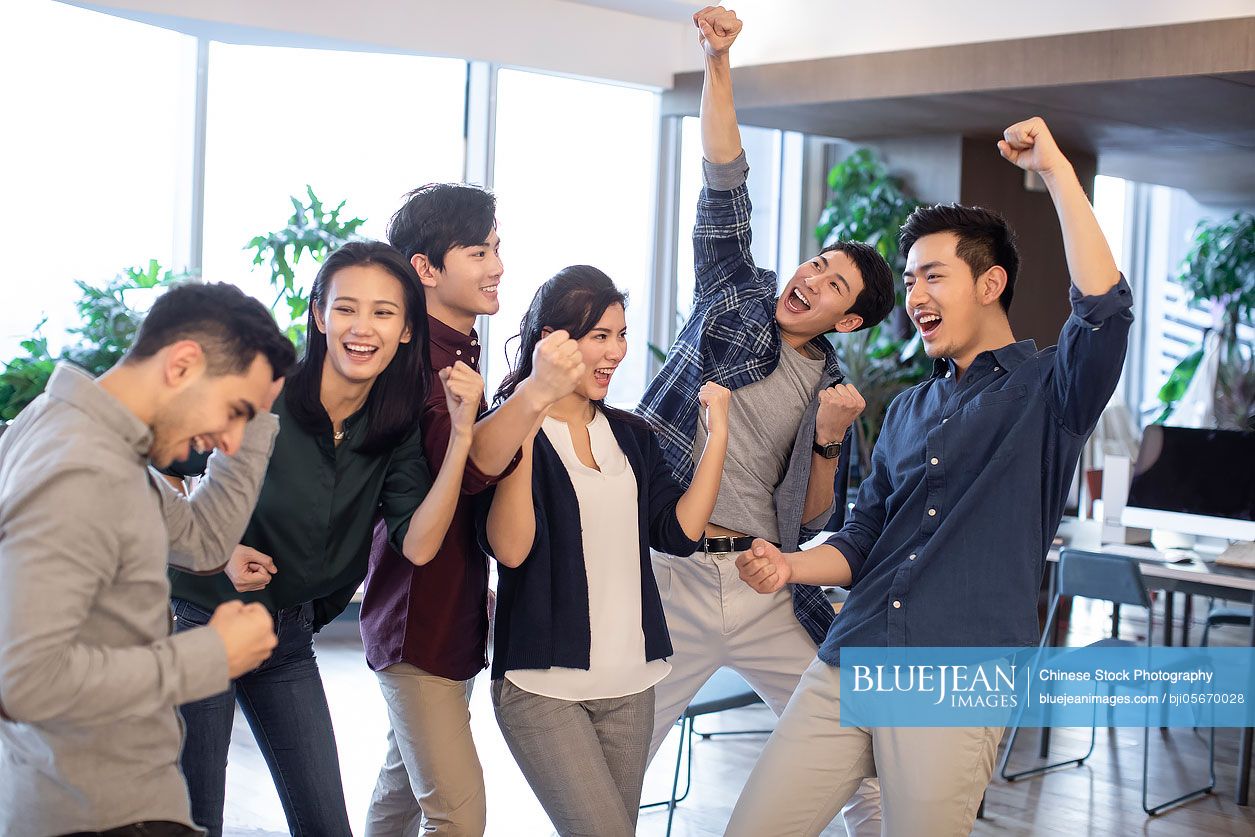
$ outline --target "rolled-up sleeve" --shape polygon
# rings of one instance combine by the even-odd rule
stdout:
[[[1115,390],[1124,366],[1130,328],[1133,321],[1131,288],[1122,275],[1116,285],[1104,294],[1086,296],[1073,284],[1070,293],[1072,312],[1062,329],[1053,364],[1043,366],[1043,374],[1047,379],[1043,390],[1054,415],[1061,425],[1073,434],[1084,435],[1092,431]]]

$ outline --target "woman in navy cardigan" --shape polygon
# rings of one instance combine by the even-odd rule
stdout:
[[[501,566],[494,643],[492,696],[499,724],[517,762],[561,835],[633,835],[652,732],[655,684],[668,674],[671,645],[650,559],[650,548],[686,557],[695,550],[715,503],[727,444],[728,390],[710,382],[698,396],[707,413],[710,434],[688,492],[674,481],[650,426],[641,418],[603,404],[613,375],[626,353],[625,297],[602,271],[586,265],[565,268],[540,288],[522,322],[517,360],[495,396],[500,404],[531,371],[534,352],[555,353],[585,368],[574,392],[555,404],[531,432],[516,470],[480,500],[480,541]]]

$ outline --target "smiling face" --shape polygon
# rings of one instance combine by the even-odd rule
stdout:
[[[256,414],[271,388],[274,379],[270,363],[259,353],[245,372],[219,375],[208,375],[202,371],[194,372],[184,387],[156,412],[152,422],[153,440],[148,457],[160,469],[187,458],[198,448],[203,451],[215,448],[231,456],[239,449],[246,423]]]
[[[324,375],[331,373],[355,384],[372,383],[387,367],[396,355],[399,345],[410,341],[411,333],[407,325],[404,293],[400,281],[384,268],[374,264],[348,266],[336,272],[328,282],[324,306],[315,312],[316,325],[327,341]]]
[[[855,331],[862,323],[862,317],[847,313],[863,288],[863,277],[853,260],[843,251],[833,250],[816,256],[798,268],[793,277],[785,287],[776,304],[776,320],[783,335],[795,338],[798,345],[833,330],[844,332]]]
[[[931,358],[950,357],[963,364],[983,346],[991,329],[1006,325],[1005,313],[997,300],[1007,282],[1005,271],[997,265],[979,276],[974,276],[969,265],[956,254],[959,237],[950,231],[923,236],[914,242],[909,252],[904,277],[907,311],[921,334],[927,355]]]
[[[576,387],[576,393],[590,400],[599,401],[606,397],[613,374],[626,355],[627,349],[625,308],[617,303],[609,306],[593,328],[577,341],[586,372]]]
[[[504,269],[500,254],[500,239],[496,230],[492,229],[484,242],[468,246],[453,246],[444,256],[444,269],[436,270],[421,254],[412,260],[425,289],[428,312],[443,322],[454,327],[470,326],[478,315],[493,315],[499,310],[498,289]]]

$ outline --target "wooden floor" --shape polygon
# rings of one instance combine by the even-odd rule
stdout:
[[[986,818],[977,822],[973,835],[1172,835],[1255,835],[1255,807],[1238,807],[1233,800],[1239,731],[1217,730],[1217,793],[1149,819],[1140,808],[1142,752],[1141,730],[1099,730],[1095,753],[1085,765],[1010,784],[995,778],[987,793]],[[319,636],[317,649],[336,729],[349,814],[359,835],[385,746],[386,714],[375,679],[365,665],[355,623],[333,625]],[[677,809],[673,834],[678,837],[721,836],[738,793],[766,737],[722,737],[696,743],[693,792]],[[508,752],[494,721],[486,679],[479,680],[472,701],[473,727],[490,794],[488,834],[494,837],[545,837],[555,833]],[[285,821],[267,769],[238,711],[228,774],[226,829],[227,837],[268,837],[287,834]],[[1151,735],[1151,786],[1164,799],[1200,782],[1206,775],[1206,738],[1187,729],[1173,729],[1165,736]],[[701,730],[769,728],[774,716],[763,707],[729,711],[698,722]],[[677,736],[674,732],[646,776],[646,799],[665,798],[670,785]],[[1070,628],[1071,644],[1099,638],[1109,625],[1099,605],[1077,607]],[[1088,730],[1056,730],[1051,758],[1085,751],[1089,738]],[[1018,741],[1012,768],[1035,763],[1037,734],[1031,730]],[[638,835],[664,835],[667,812],[655,810],[641,814]],[[1249,637],[1242,628],[1213,631],[1213,644],[1240,645]],[[1146,625],[1126,614],[1121,635],[1134,639]],[[822,832],[827,837],[846,834],[839,823]]]

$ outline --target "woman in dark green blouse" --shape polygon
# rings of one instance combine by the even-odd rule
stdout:
[[[454,510],[483,382],[465,363],[441,371],[453,427],[446,458],[434,483],[420,445],[418,418],[428,391],[427,311],[418,277],[400,252],[381,242],[354,242],[333,253],[322,266],[311,290],[306,351],[273,409],[282,422],[259,501],[238,549],[246,552],[248,569],[233,576],[171,573],[176,631],[206,623],[217,604],[233,599],[263,602],[274,616],[279,646],[259,669],[234,681],[224,694],[181,707],[187,728],[182,760],[196,822],[215,837],[222,831],[227,755],[237,699],[271,769],[292,834],[350,835],[334,733],[312,645],[313,633],[341,613],[364,578],[374,520],[381,515],[393,545],[417,565],[429,562],[442,540]]]

